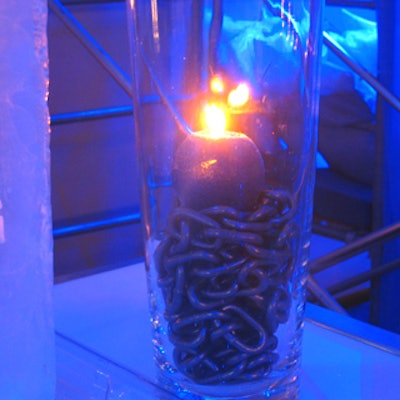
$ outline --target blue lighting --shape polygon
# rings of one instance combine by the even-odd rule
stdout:
[[[346,51],[356,63],[368,71],[374,76],[377,76],[377,27],[375,11],[362,9],[350,9],[335,7],[327,7],[325,15],[324,27],[324,31],[333,39],[335,43]],[[321,96],[332,92],[347,91],[354,88],[360,93],[372,112],[375,111],[376,92],[363,80],[333,54],[324,46],[322,54],[322,67]]]

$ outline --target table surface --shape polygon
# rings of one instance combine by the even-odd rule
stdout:
[[[126,399],[142,400],[175,397],[168,394],[159,395],[162,389],[156,386],[156,372],[152,357],[152,349],[146,291],[145,272],[143,264],[135,265],[101,273],[55,285],[54,292],[56,329],[57,333],[57,373],[58,377],[57,400],[99,399],[103,400]],[[400,337],[394,334],[316,306],[308,303],[303,345],[301,400],[353,400],[400,399],[400,393],[397,382],[400,376]]]

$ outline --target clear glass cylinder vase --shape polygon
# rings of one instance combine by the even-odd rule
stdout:
[[[146,263],[155,359],[160,369],[160,381],[184,398],[230,399],[259,398],[294,399],[298,397],[302,333],[315,166],[321,1],[305,0],[288,1],[252,0],[130,0],[128,7],[134,82],[133,95],[138,158],[141,171],[142,209],[145,231]]]

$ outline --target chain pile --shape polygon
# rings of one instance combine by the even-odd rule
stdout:
[[[168,338],[174,346],[174,361],[178,369],[195,382],[201,384],[213,384],[249,381],[267,376],[278,359],[276,349],[278,340],[275,334],[279,325],[287,322],[291,305],[290,283],[295,263],[296,245],[298,233],[293,219],[295,212],[294,201],[286,192],[274,190],[264,190],[258,209],[253,212],[241,212],[231,207],[217,206],[199,211],[181,207],[174,210],[169,217],[165,238],[160,243],[155,254],[159,285],[162,291],[165,303],[164,315],[168,323]]]

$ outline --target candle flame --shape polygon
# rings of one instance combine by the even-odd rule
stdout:
[[[213,138],[217,138],[223,136],[226,128],[226,116],[224,110],[220,107],[215,104],[209,104],[205,106],[204,112],[205,124]]]
[[[219,76],[215,76],[211,79],[210,84],[210,89],[213,93],[217,94],[218,93],[223,93],[225,88],[224,85],[223,79]]]
[[[228,96],[228,104],[232,107],[240,107],[244,105],[249,101],[250,97],[250,90],[247,84],[243,83],[240,83],[237,87],[230,92]]]

